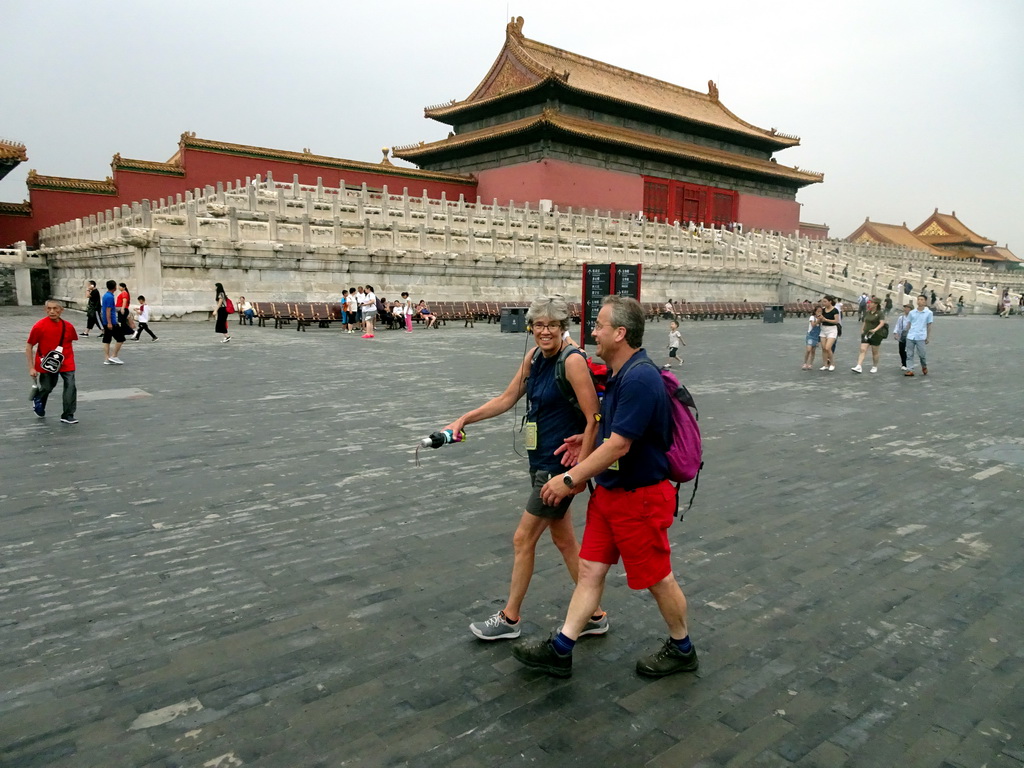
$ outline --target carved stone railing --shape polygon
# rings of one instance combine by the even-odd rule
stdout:
[[[1024,286],[1024,274],[996,273],[985,265],[940,259],[923,252],[884,245],[792,237],[759,231],[746,232],[651,222],[634,216],[589,210],[542,211],[528,204],[501,206],[476,200],[431,198],[426,195],[369,190],[366,185],[330,187],[278,181],[267,176],[204,187],[152,203],[147,200],[41,230],[42,252],[66,260],[102,249],[147,249],[165,240],[186,244],[197,256],[216,247],[240,252],[256,245],[261,260],[292,258],[294,250],[309,255],[380,254],[399,261],[407,256],[430,262],[537,264],[558,268],[590,262],[618,261],[644,264],[647,269],[680,271],[723,271],[777,275],[808,275],[843,296],[854,290],[884,295],[889,284],[909,277],[917,290],[929,284],[944,296],[950,292],[970,294],[970,301],[989,299],[989,294],[974,287],[980,282]]]

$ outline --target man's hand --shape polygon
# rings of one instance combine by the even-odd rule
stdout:
[[[38,374],[38,372],[34,369],[30,369],[29,374],[32,379],[37,378]]]
[[[561,462],[562,466],[569,467],[575,466],[578,462],[582,447],[583,433],[565,438],[562,445],[557,448],[554,452],[555,457],[561,455]]]
[[[564,474],[560,474],[552,477],[542,488],[540,492],[540,497],[545,505],[553,507],[557,506],[565,497],[579,493],[582,489],[582,486],[571,489],[563,482]]]

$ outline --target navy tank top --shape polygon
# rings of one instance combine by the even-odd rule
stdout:
[[[527,383],[529,406],[526,419],[537,423],[537,449],[528,451],[531,470],[542,470],[557,474],[563,470],[559,456],[554,456],[554,451],[561,446],[566,437],[583,432],[586,426],[586,417],[564,397],[559,389],[555,375],[558,354],[547,358],[542,353],[532,365]]]

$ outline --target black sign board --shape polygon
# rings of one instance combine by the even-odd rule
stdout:
[[[583,282],[581,332],[581,346],[594,345],[595,341],[592,334],[595,322],[602,305],[603,298],[612,292],[612,279],[614,266],[610,264],[583,264]]]
[[[613,263],[597,265],[583,264],[583,295],[581,325],[581,346],[596,344],[592,333],[604,296],[614,294],[631,297],[639,301],[642,265],[638,264],[628,265],[619,265]]]
[[[640,294],[641,264],[630,265],[614,264],[614,286],[616,295],[627,296],[640,301]]]

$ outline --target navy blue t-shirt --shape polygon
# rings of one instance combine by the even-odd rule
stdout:
[[[630,490],[659,483],[668,477],[667,442],[670,413],[667,395],[658,369],[652,364],[633,364],[642,359],[649,359],[645,351],[641,348],[625,363],[615,376],[608,380],[602,404],[602,416],[599,424],[598,447],[614,432],[632,440],[631,448],[618,462],[618,469],[608,469],[596,476],[597,485],[607,488],[621,488]]]
[[[564,438],[584,432],[587,420],[580,411],[567,400],[560,390],[556,381],[555,372],[558,354],[548,358],[541,355],[532,363],[527,385],[529,404],[527,420],[537,422],[537,449],[528,452],[531,470],[543,470],[556,474],[562,472],[561,457],[554,455],[554,451],[563,444]]]

